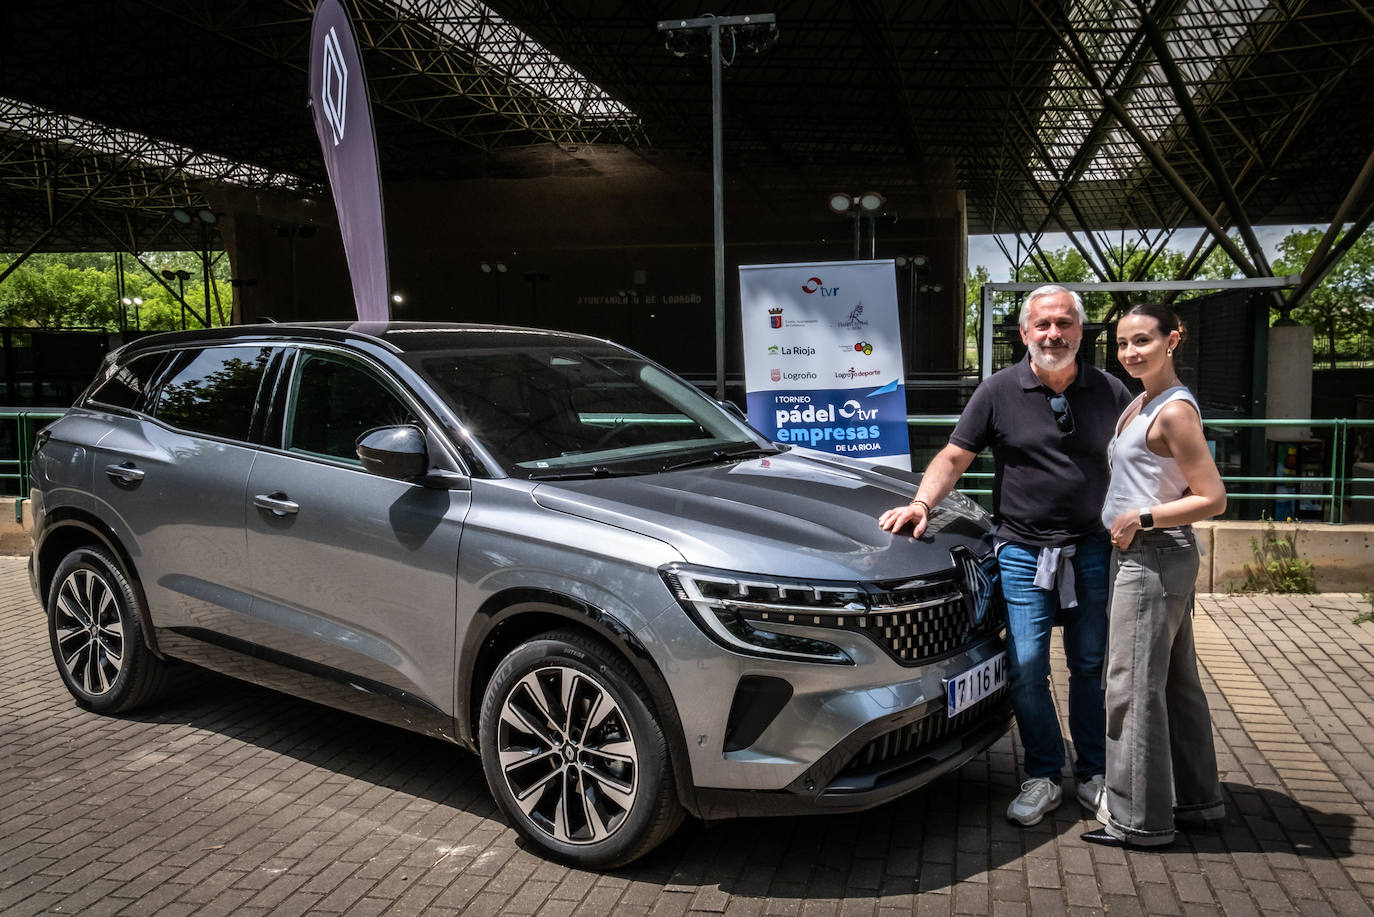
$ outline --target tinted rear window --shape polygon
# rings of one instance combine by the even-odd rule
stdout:
[[[159,391],[154,416],[167,424],[187,431],[247,440],[255,402],[271,352],[269,347],[237,346],[207,349],[180,356],[170,375]]]
[[[105,405],[133,410],[144,407],[143,400],[165,357],[166,353],[152,353],[137,357],[127,363],[111,366],[104,380],[98,384],[89,397],[91,401]]]

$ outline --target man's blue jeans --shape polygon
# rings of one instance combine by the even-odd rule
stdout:
[[[1108,633],[1107,600],[1111,549],[1106,533],[1079,542],[1072,558],[1078,606],[1061,610],[1057,592],[1033,586],[1039,548],[1013,543],[1005,544],[998,553],[1001,583],[1008,611],[1008,649],[1011,698],[1025,755],[1024,767],[1027,777],[1059,778],[1065,760],[1063,739],[1049,685],[1051,631],[1056,623],[1062,623],[1064,652],[1069,673],[1069,728],[1076,752],[1074,771],[1079,780],[1105,773],[1105,714],[1103,668]]]

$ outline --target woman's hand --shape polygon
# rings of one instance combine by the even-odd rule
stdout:
[[[1139,509],[1132,509],[1121,512],[1113,521],[1110,530],[1111,543],[1115,547],[1123,550],[1129,547],[1140,527],[1139,514]]]

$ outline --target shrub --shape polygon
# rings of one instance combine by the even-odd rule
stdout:
[[[1260,539],[1251,538],[1251,545],[1255,560],[1254,564],[1245,564],[1246,579],[1241,591],[1294,594],[1310,594],[1316,592],[1314,564],[1297,555],[1295,546],[1298,527],[1295,523],[1291,536],[1281,535],[1276,529],[1273,519],[1266,516],[1264,533]]]

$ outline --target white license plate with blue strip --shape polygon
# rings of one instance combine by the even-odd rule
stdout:
[[[1001,652],[955,677],[944,681],[947,701],[947,716],[953,717],[994,693],[1006,685],[1008,664],[1005,652]]]

